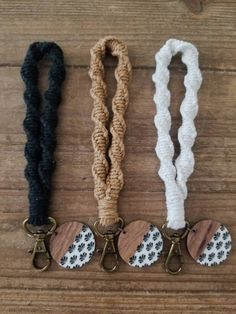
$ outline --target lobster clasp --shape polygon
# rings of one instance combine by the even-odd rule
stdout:
[[[181,253],[180,242],[181,238],[178,233],[174,233],[171,237],[171,245],[168,255],[164,264],[166,272],[170,273],[171,274],[177,274],[181,271],[182,267],[181,258]],[[177,258],[178,264],[176,269],[173,269],[171,266],[171,262],[173,258]]]
[[[166,272],[173,275],[178,274],[182,269],[182,263],[181,256],[182,258],[181,248],[180,244],[182,239],[186,237],[189,231],[189,224],[187,221],[186,224],[184,231],[182,233],[174,232],[173,234],[169,234],[166,232],[167,224],[162,225],[162,232],[163,236],[171,242],[170,250],[169,251],[165,262],[164,265]],[[176,260],[177,258],[177,266],[178,267],[174,268],[170,265],[172,264],[174,259]]]
[[[101,253],[100,266],[104,271],[108,272],[112,272],[116,270],[118,268],[119,264],[118,252],[115,243],[115,238],[118,236],[122,229],[124,225],[124,222],[120,217],[118,222],[120,225],[116,232],[109,230],[104,233],[103,234],[100,230],[99,232],[98,226],[100,221],[99,219],[95,221],[94,225],[95,231],[96,234],[105,240],[105,243],[103,248],[101,248],[97,249],[97,252]],[[112,262],[108,260],[109,256],[112,256]]]
[[[48,231],[39,230],[35,231],[34,232],[29,229],[28,224],[28,219],[24,220],[23,225],[23,227],[28,236],[33,237],[35,242],[34,243],[34,248],[28,251],[32,256],[32,266],[37,270],[41,272],[42,272],[48,269],[51,263],[51,256],[46,246],[45,241],[46,237],[52,234],[56,227],[56,222],[53,218],[49,217],[49,221],[53,224],[52,225]]]
[[[102,253],[100,261],[100,265],[103,270],[107,272],[112,272],[116,270],[118,268],[119,264],[118,254],[116,249],[114,241],[115,235],[113,232],[109,231],[102,237],[104,237],[105,243],[103,249],[98,249],[97,251]],[[107,266],[107,262],[106,261],[109,255],[111,255],[113,258],[113,263],[110,265],[112,266]]]
[[[32,264],[34,268],[42,272],[48,269],[51,263],[51,257],[48,250],[47,249],[45,243],[45,238],[47,234],[40,230],[34,234],[35,243],[34,244],[34,248],[28,251],[32,254]],[[39,267],[38,262],[41,258],[40,259],[40,254],[42,258],[43,257],[44,260],[46,260],[44,265]]]

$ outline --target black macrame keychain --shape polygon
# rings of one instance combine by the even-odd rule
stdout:
[[[55,166],[54,154],[56,143],[55,129],[57,125],[57,109],[61,101],[61,87],[65,77],[64,59],[62,50],[58,45],[52,42],[35,42],[29,46],[24,62],[21,69],[21,75],[25,85],[24,99],[26,106],[26,116],[23,124],[27,139],[25,147],[25,157],[27,161],[27,165],[25,169],[25,176],[29,185],[29,217],[23,221],[23,225],[24,229],[29,236],[35,238],[35,244],[33,250],[31,250],[32,256],[32,263],[35,268],[42,271],[46,270],[50,265],[50,255],[45,245],[45,238],[53,233],[56,227],[56,221],[48,215],[51,193],[51,179]],[[48,75],[48,88],[42,97],[38,88],[38,76],[39,78],[38,63],[46,56],[51,63]],[[38,253],[44,254],[47,260],[43,266],[39,266],[37,262],[37,258]]]

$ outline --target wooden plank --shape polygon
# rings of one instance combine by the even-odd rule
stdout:
[[[89,65],[89,50],[99,38],[109,34],[116,35],[124,40],[129,47],[132,65],[138,67],[154,66],[154,55],[169,37],[175,37],[192,42],[200,49],[200,63],[202,68],[211,68],[236,70],[236,43],[235,39],[236,31],[236,2],[232,0],[223,1],[217,0],[211,2],[204,6],[204,11],[197,15],[191,13],[183,1],[175,0],[161,1],[151,0],[147,2],[143,0],[132,1],[128,0],[112,0],[88,1],[84,0],[56,1],[30,1],[26,0],[6,1],[0,0],[0,63],[4,65],[8,64],[15,65],[21,64],[27,48],[30,43],[37,40],[54,40],[64,48],[67,64],[85,66]]]
[[[0,67],[1,118],[0,131],[0,213],[0,277],[1,303],[5,313],[12,313],[16,307],[23,313],[33,311],[38,312],[37,307],[44,308],[52,313],[60,308],[61,312],[75,313],[78,305],[82,313],[100,311],[104,313],[134,313],[146,311],[151,314],[158,310],[164,313],[193,313],[203,309],[206,313],[235,312],[236,272],[235,248],[226,264],[210,269],[198,265],[189,257],[183,245],[184,257],[183,274],[174,278],[164,273],[162,267],[163,259],[152,267],[141,271],[131,268],[122,262],[119,272],[110,276],[100,271],[98,267],[99,256],[95,257],[83,270],[76,272],[64,271],[54,264],[49,272],[41,274],[32,271],[27,250],[33,243],[22,232],[20,224],[27,212],[27,185],[23,175],[24,162],[23,151],[25,137],[22,126],[25,110],[22,98],[23,85],[19,76],[19,67]],[[189,221],[194,222],[206,218],[214,218],[226,224],[232,233],[233,241],[236,241],[236,223],[235,219],[236,187],[236,141],[231,130],[235,128],[236,111],[235,104],[236,93],[230,93],[236,84],[236,72],[203,71],[204,81],[200,94],[200,109],[197,125],[199,135],[194,149],[196,160],[196,169],[189,182],[189,197],[186,203],[186,210]],[[67,68],[67,78],[64,88],[64,100],[59,110],[60,119],[58,130],[57,168],[53,181],[55,189],[52,201],[52,213],[59,223],[76,219],[91,224],[96,218],[96,202],[93,196],[93,180],[91,174],[91,166],[93,154],[90,138],[93,127],[90,119],[92,101],[89,95],[90,82],[86,68]],[[153,122],[155,108],[152,99],[154,90],[151,78],[154,69],[135,69],[130,89],[130,102],[126,117],[127,124],[126,143],[126,156],[123,166],[126,183],[119,202],[120,212],[127,222],[136,218],[149,220],[159,226],[165,221],[165,203],[163,185],[157,174],[159,163],[155,155],[156,132]],[[171,108],[174,124],[179,125],[178,105],[185,91],[182,86],[184,71],[173,67],[170,87],[173,94],[173,99]],[[110,97],[115,89],[113,69],[109,68],[107,72],[107,79],[113,83],[109,91]],[[176,140],[176,126],[171,132]],[[43,79],[47,71],[47,66],[43,71]],[[14,293],[14,303],[11,298]],[[116,307],[111,306],[115,301]]]
[[[56,1],[0,0],[0,207],[0,313],[7,313],[86,313],[187,313],[236,313],[236,251],[234,245],[230,257],[225,264],[215,268],[201,267],[189,256],[183,242],[183,273],[178,276],[170,276],[163,271],[164,257],[152,267],[140,270],[131,268],[122,261],[119,273],[107,274],[98,269],[99,255],[95,256],[89,264],[79,271],[65,271],[54,263],[50,271],[41,274],[32,270],[27,250],[31,247],[32,241],[24,235],[21,229],[21,221],[27,216],[27,185],[23,173],[25,162],[23,155],[25,136],[22,126],[25,110],[22,98],[23,86],[19,72],[28,45],[35,40],[56,40],[65,51],[67,77],[63,92],[63,102],[59,108],[58,145],[56,155],[57,167],[53,180],[54,191],[50,210],[59,223],[72,220],[78,220],[92,225],[97,215],[96,202],[93,195],[93,179],[91,173],[93,153],[90,137],[93,127],[91,120],[92,101],[89,92],[91,84],[88,75],[89,49],[102,35],[115,34],[128,44],[131,61],[134,68],[130,91],[130,104],[126,115],[127,129],[125,140],[126,154],[123,166],[125,177],[125,186],[120,196],[119,205],[120,213],[127,223],[135,219],[149,220],[160,227],[165,219],[166,210],[163,184],[157,174],[159,162],[155,154],[156,132],[153,122],[155,111],[153,100],[154,88],[151,78],[155,66],[154,55],[169,37],[175,37],[193,42],[199,49],[204,81],[199,96],[200,111],[196,123],[198,135],[194,150],[197,166],[188,184],[189,194],[186,204],[186,215],[191,224],[201,219],[215,219],[223,223],[229,228],[234,244],[236,241],[236,137],[236,53],[236,2],[232,0],[207,2],[202,13],[195,15],[189,11],[184,1],[173,0],[126,0]],[[178,153],[177,130],[181,122],[178,111],[179,105],[184,93],[183,80],[185,69],[176,57],[171,66],[171,82],[173,127],[171,131]],[[106,63],[109,67],[106,77],[109,82],[109,100],[115,90],[113,61],[109,59]],[[44,66],[42,71],[41,88],[45,89],[48,66]]]
[[[52,313],[119,313],[123,312],[130,313],[141,313],[142,310],[148,313],[157,313],[153,308],[159,310],[163,313],[198,313],[203,310],[206,313],[234,313],[235,309],[235,303],[234,296],[231,292],[224,295],[219,293],[199,294],[189,292],[187,293],[167,294],[163,292],[159,294],[147,293],[145,297],[134,292],[126,293],[118,293],[116,292],[112,295],[108,295],[104,292],[96,293],[91,293],[87,292],[79,293],[76,291],[53,291],[53,298],[50,298],[50,291],[44,291],[40,304],[40,310],[33,301],[24,299],[24,295],[21,290],[16,290],[16,297],[14,301],[11,300],[11,293],[7,290],[3,292],[5,298],[4,303],[7,304],[8,309],[14,309],[15,306],[19,304],[19,308],[22,312],[27,313],[31,310],[37,313],[43,308]],[[116,307],[110,308],[109,304],[115,301]],[[210,305],[217,299],[217,308]],[[37,297],[37,290],[32,293],[35,300]],[[95,300],[97,300],[96,307],[93,306]],[[88,306],[84,307],[83,299]],[[136,303],[133,302],[134,296],[137,301]],[[178,304],[176,304],[176,300],[178,300]]]

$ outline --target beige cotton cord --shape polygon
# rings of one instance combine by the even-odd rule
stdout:
[[[120,40],[114,37],[105,37],[97,42],[90,52],[91,56],[89,75],[92,81],[92,87],[90,92],[94,102],[94,106],[91,117],[94,123],[94,131],[92,135],[92,142],[94,150],[94,162],[92,167],[92,171],[94,179],[94,195],[98,202],[99,217],[101,225],[108,226],[117,222],[119,218],[117,206],[118,197],[124,183],[123,174],[121,168],[121,163],[124,157],[125,153],[123,140],[126,127],[124,119],[124,114],[127,107],[129,98],[128,93],[128,84],[131,74],[131,65],[129,60],[127,46]],[[107,126],[109,119],[109,112],[106,106],[107,94],[107,87],[104,81],[104,66],[102,62],[107,50],[114,56],[118,58],[118,64],[115,70],[115,76],[117,84],[117,88],[114,96],[112,100],[112,111],[113,115],[109,127],[111,139],[109,141],[109,133]]]

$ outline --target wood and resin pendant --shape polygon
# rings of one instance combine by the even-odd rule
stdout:
[[[140,268],[149,266],[158,260],[162,252],[163,246],[163,241],[161,233],[157,227],[150,223],[142,220],[138,220],[130,223],[124,227],[119,236],[118,241],[118,250],[120,255],[123,260],[131,266]]]
[[[81,267],[90,261],[92,257],[95,250],[95,240],[94,235],[91,229],[86,225],[82,223],[78,222],[68,222],[59,226],[51,237],[50,242],[50,250],[52,258],[62,267],[68,269],[76,269]]]
[[[223,225],[216,221],[212,220],[203,220],[194,225],[189,232],[187,239],[187,246],[189,253],[196,262],[202,265],[209,266],[214,266],[218,265],[227,259],[232,247],[232,242],[230,234],[227,228]]]

